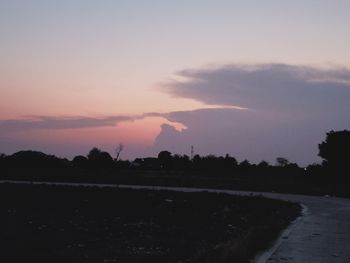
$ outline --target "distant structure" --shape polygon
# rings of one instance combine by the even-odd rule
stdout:
[[[194,156],[194,147],[195,146],[191,145],[191,150],[190,159],[192,160]]]

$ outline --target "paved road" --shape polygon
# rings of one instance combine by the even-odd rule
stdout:
[[[345,199],[328,197],[315,197],[294,195],[272,194],[264,194],[264,196],[286,200],[295,201],[304,204],[307,208],[306,214],[292,226],[288,235],[283,235],[278,245],[265,262],[312,263],[350,263],[350,199]]]
[[[350,263],[350,199],[346,199],[331,197],[321,197],[298,195],[242,191],[203,189],[167,187],[154,187],[119,185],[121,186],[104,184],[103,185],[83,184],[49,183],[50,184],[79,186],[77,185],[108,187],[135,188],[144,188],[158,190],[162,189],[166,190],[187,191],[191,192],[198,191],[220,192],[222,193],[244,195],[261,195],[267,197],[302,203],[306,207],[304,216],[300,218],[284,232],[280,238],[271,249],[256,259],[256,262],[263,263],[283,262],[288,263]],[[13,181],[0,181],[0,183],[11,182]],[[34,183],[37,184],[46,184],[44,183]],[[25,184],[30,182],[21,182]]]

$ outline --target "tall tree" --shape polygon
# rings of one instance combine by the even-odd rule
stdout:
[[[97,160],[100,156],[102,152],[101,150],[96,147],[95,147],[91,149],[88,154],[87,157],[90,161]]]
[[[326,140],[319,144],[319,156],[324,159],[324,164],[325,164],[333,168],[338,168],[342,169],[350,167],[350,131],[345,130],[341,131],[331,131],[327,133]]]
[[[159,151],[158,158],[159,162],[161,166],[161,168],[166,169],[170,168],[172,159],[172,155],[171,152],[167,151],[161,151],[160,153]]]

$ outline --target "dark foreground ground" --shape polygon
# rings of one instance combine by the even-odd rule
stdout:
[[[269,244],[287,224],[299,214],[300,207],[295,204],[259,197],[243,197],[209,193],[185,193],[166,191],[160,191],[75,187],[1,184],[0,189],[0,262],[63,262],[67,263],[94,262],[150,262],[154,263],[179,262],[247,262],[258,250],[266,248]]]

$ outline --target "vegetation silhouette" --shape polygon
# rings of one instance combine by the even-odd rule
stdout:
[[[172,167],[173,158],[171,153],[168,151],[160,151],[158,155],[158,159],[160,166],[160,168],[164,169],[168,169]]]
[[[95,147],[88,153],[87,158],[90,164],[90,167],[95,170],[109,170],[112,168],[113,164],[113,159],[109,153],[101,150]]]
[[[283,157],[278,157],[274,166],[263,160],[258,164],[253,164],[246,160],[239,162],[233,157],[227,154],[223,156],[208,155],[206,156],[194,155],[192,159],[186,155],[173,154],[166,150],[159,152],[158,157],[137,158],[132,161],[122,160],[118,157],[124,146],[119,146],[116,151],[117,158],[113,159],[109,153],[95,147],[90,150],[87,156],[79,155],[70,160],[35,151],[21,151],[10,155],[0,154],[0,166],[1,172],[0,179],[17,180],[81,182],[158,185],[224,188],[247,190],[269,191],[314,194],[333,194],[350,196],[347,186],[350,168],[350,131],[331,131],[326,134],[325,140],[319,144],[319,155],[324,161],[319,164],[312,164],[303,168]]]
[[[327,133],[326,140],[319,145],[319,156],[324,159],[323,166],[332,171],[335,172],[334,176],[339,177],[343,177],[349,175],[350,169],[350,131],[345,130],[343,131],[331,131]]]

